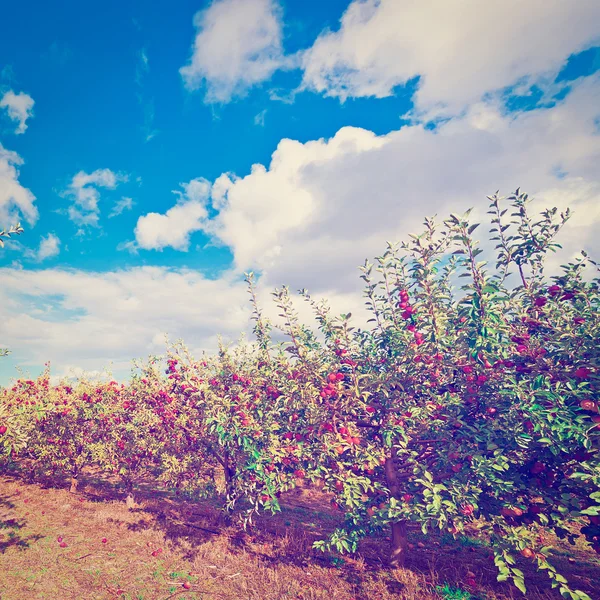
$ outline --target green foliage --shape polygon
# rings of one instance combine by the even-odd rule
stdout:
[[[5,243],[3,238],[9,238],[13,235],[20,235],[24,231],[19,222],[15,225],[10,227],[8,231],[4,230],[4,229],[0,231],[0,248],[4,247],[4,243]]]
[[[497,260],[493,269],[484,259],[486,246],[473,237],[480,227],[469,214],[451,216],[441,224],[426,218],[423,232],[398,245],[388,243],[385,253],[360,267],[372,327],[364,330],[352,326],[352,314],[332,315],[326,300],[314,301],[305,289],[298,293],[313,309],[320,330],[316,333],[300,322],[287,286],[273,292],[287,342],[272,344],[271,325],[257,305],[253,274],[247,275],[257,343],[249,343],[243,338],[234,350],[220,342],[217,356],[196,360],[181,342],[168,346],[166,373],[157,357],[140,366],[127,386],[103,385],[91,390],[84,381],[69,395],[64,385],[50,389],[43,381],[2,391],[0,421],[10,424],[2,447],[27,453],[58,468],[73,468],[73,460],[96,464],[109,473],[119,474],[130,492],[139,478],[150,475],[184,495],[219,489],[225,511],[237,512],[245,525],[259,512],[278,512],[280,494],[308,481],[329,494],[341,520],[331,536],[316,543],[315,548],[355,553],[361,540],[391,527],[394,553],[406,552],[405,523],[418,523],[424,535],[436,530],[466,545],[465,526],[474,526],[493,551],[500,581],[510,581],[525,595],[524,576],[516,561],[530,560],[548,574],[552,586],[566,598],[585,600],[548,561],[548,548],[540,548],[536,532],[543,528],[574,542],[571,524],[582,523],[581,534],[600,554],[600,350],[600,303],[598,265],[583,253],[548,280],[544,274],[545,257],[560,248],[554,240],[570,215],[551,209],[534,218],[528,214],[530,198],[518,191],[507,199],[490,196],[491,233]],[[49,435],[60,438],[61,444],[46,448]]]
[[[453,587],[448,584],[444,584],[443,586],[436,586],[436,592],[445,600],[475,600],[471,593],[465,590],[458,588]]]

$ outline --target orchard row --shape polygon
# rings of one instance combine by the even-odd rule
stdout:
[[[478,225],[454,214],[440,226],[427,218],[424,232],[399,247],[390,244],[383,255],[361,267],[366,303],[373,316],[371,330],[352,327],[350,314],[333,317],[326,301],[315,301],[304,289],[298,293],[313,309],[322,337],[300,322],[286,286],[273,292],[289,343],[276,345],[271,340],[272,325],[257,305],[252,273],[247,276],[257,341],[231,349],[220,345],[218,355],[198,360],[180,343],[169,346],[165,362],[155,357],[136,367],[128,384],[81,381],[51,386],[49,372],[35,380],[20,380],[0,394],[0,445],[7,461],[28,458],[39,472],[59,470],[71,476],[73,491],[83,467],[92,466],[120,479],[131,505],[137,483],[150,477],[182,492],[201,493],[222,492],[225,510],[237,512],[246,523],[258,512],[279,510],[278,496],[303,482],[315,483],[331,494],[333,507],[340,510],[340,528],[315,546],[353,552],[363,537],[391,528],[391,564],[400,564],[407,550],[406,523],[418,522],[424,533],[436,529],[457,535],[473,521],[494,550],[500,581],[509,579],[524,592],[526,587],[514,556],[537,562],[563,597],[585,600],[548,561],[549,549],[536,544],[541,527],[573,542],[580,531],[594,550],[600,554],[600,416],[598,408],[600,373],[600,303],[598,267],[585,253],[548,280],[543,273],[545,255],[560,248],[554,238],[570,216],[551,209],[532,219],[527,211],[529,198],[518,191],[507,200],[490,196],[491,231],[497,257],[493,269],[478,256],[484,252],[472,235]]]

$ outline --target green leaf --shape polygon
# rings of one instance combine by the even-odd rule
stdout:
[[[600,506],[592,506],[585,509],[581,510],[581,514],[593,516],[600,516]]]
[[[513,581],[515,586],[524,594],[526,594],[526,587],[524,582],[523,579],[517,578],[516,577]]]

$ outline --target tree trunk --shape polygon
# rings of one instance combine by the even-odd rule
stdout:
[[[34,462],[28,471],[27,478],[28,483],[34,483],[34,482],[36,478],[36,474],[37,462]]]
[[[226,492],[228,499],[233,497],[234,491],[235,491],[234,484],[235,469],[232,468],[229,456],[225,452],[223,459],[224,474],[226,487]]]
[[[231,525],[232,525],[233,521],[232,516],[229,511],[225,508],[222,508],[219,515],[219,522],[223,525],[227,527]]]
[[[78,469],[75,465],[72,469],[72,474],[70,486],[70,493],[75,493],[77,492],[78,482]]]
[[[235,494],[235,469],[232,465],[231,460],[227,452],[224,452],[222,459],[222,463],[224,472],[227,504],[229,500],[233,499]],[[232,521],[231,513],[230,509],[224,506],[221,514],[220,521],[226,526],[231,525]]]
[[[406,554],[407,546],[406,521],[403,520],[390,523],[391,529],[391,542],[390,565],[393,567],[399,567],[403,565]],[[388,487],[391,497],[398,498],[400,494],[399,480],[394,462],[395,451],[392,449],[391,455],[386,459],[384,468]]]
[[[125,485],[126,497],[125,502],[127,508],[131,510],[135,507],[134,488],[133,482],[127,478],[123,479]]]
[[[393,567],[402,567],[404,564],[407,548],[406,521],[398,521],[390,524],[392,537],[391,545],[390,564]]]

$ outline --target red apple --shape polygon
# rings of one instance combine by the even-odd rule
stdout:
[[[580,402],[580,407],[586,411],[597,412],[598,408],[597,403],[590,399],[585,399]]]

